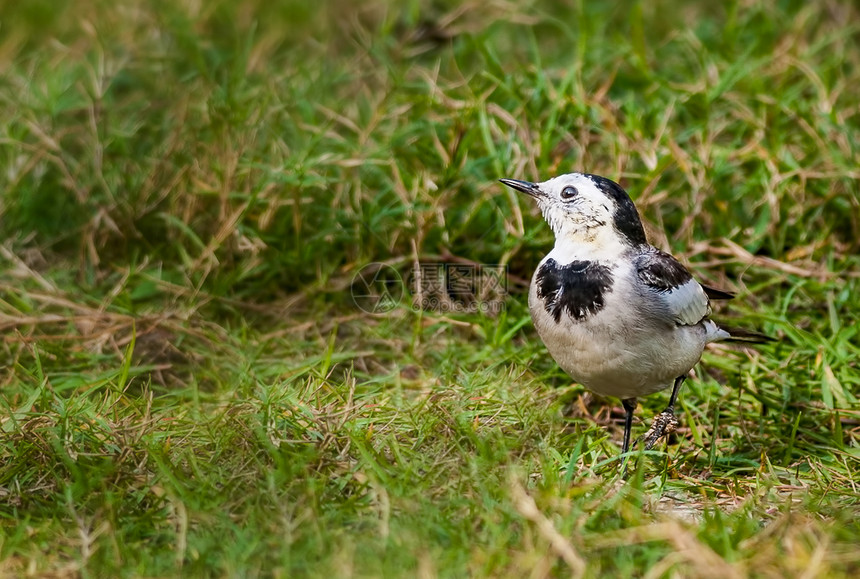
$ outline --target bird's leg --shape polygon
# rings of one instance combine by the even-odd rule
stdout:
[[[676,377],[669,403],[666,409],[655,417],[649,430],[640,439],[645,441],[645,450],[650,450],[660,438],[673,432],[677,429],[679,423],[674,414],[674,407],[681,386],[686,379],[686,375]]]
[[[622,449],[622,454],[625,454],[629,451],[633,417],[635,409],[637,405],[637,398],[630,398],[628,399],[623,399],[622,404],[626,412],[623,444]]]
[[[674,383],[672,392],[667,410],[674,412],[674,406],[678,396],[680,388],[688,376],[685,374],[676,378]]]
[[[622,404],[626,413],[625,420],[624,437],[622,449],[623,463],[623,467],[622,478],[626,478],[628,456],[626,456],[629,451],[633,418],[634,413],[637,403],[636,398],[631,398],[627,399],[623,399]]]

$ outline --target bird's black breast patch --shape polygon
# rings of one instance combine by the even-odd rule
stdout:
[[[560,322],[562,314],[566,313],[575,321],[583,321],[589,316],[598,312],[604,307],[606,297],[612,290],[613,277],[610,268],[592,261],[574,261],[561,267],[554,259],[549,259],[539,269],[536,277],[537,295],[546,310],[556,321]]]

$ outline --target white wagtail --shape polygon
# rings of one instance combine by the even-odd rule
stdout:
[[[677,429],[674,407],[681,386],[708,343],[723,340],[762,342],[770,339],[754,332],[722,328],[710,319],[710,299],[730,299],[734,295],[699,284],[678,260],[648,243],[637,211],[627,192],[615,182],[597,175],[570,173],[539,183],[503,178],[501,183],[534,197],[555,235],[555,246],[540,263],[532,279],[529,294],[529,307],[535,327],[553,358],[573,379],[596,393],[620,398],[626,413],[622,454],[629,451],[633,415],[638,397],[648,395],[674,385],[668,407],[655,418],[649,431],[643,437],[647,450],[661,437]]]

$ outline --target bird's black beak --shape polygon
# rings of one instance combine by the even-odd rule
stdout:
[[[534,183],[520,180],[503,178],[504,179],[499,179],[500,182],[514,189],[522,192],[534,197],[542,196],[542,193],[538,185]]]

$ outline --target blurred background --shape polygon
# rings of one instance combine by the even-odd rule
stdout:
[[[638,2],[321,2],[73,2],[37,0],[2,3],[2,64],[2,246],[39,270],[62,267],[69,282],[100,296],[127,275],[117,308],[131,308],[175,292],[174,285],[241,300],[267,301],[310,289],[332,302],[356,268],[367,263],[448,255],[507,265],[524,279],[551,239],[531,205],[496,184],[499,176],[535,180],[574,170],[598,173],[621,182],[636,200],[656,244],[682,250],[692,260],[723,260],[734,276],[756,255],[799,264],[799,268],[845,270],[858,248],[857,154],[856,33],[842,25],[857,14],[851,3],[753,2],[708,3]]]
[[[857,576],[858,356],[860,297],[860,12],[856,2],[833,0],[636,1],[384,0],[0,0],[0,575],[19,576],[646,576]],[[617,401],[592,398],[555,366],[531,326],[525,294],[533,270],[554,241],[532,202],[496,182],[501,177],[538,181],[573,170],[600,174],[621,183],[639,206],[651,243],[676,254],[704,282],[739,294],[719,315],[780,338],[760,353],[718,347],[708,353],[681,395],[682,428],[663,450],[641,458],[629,484],[615,484],[623,412]],[[412,307],[410,279],[464,268],[456,286],[470,292],[469,267],[504,280],[502,308],[443,312]],[[401,285],[385,309],[366,308],[392,280]],[[650,417],[666,404],[659,394],[643,400],[636,417]]]

